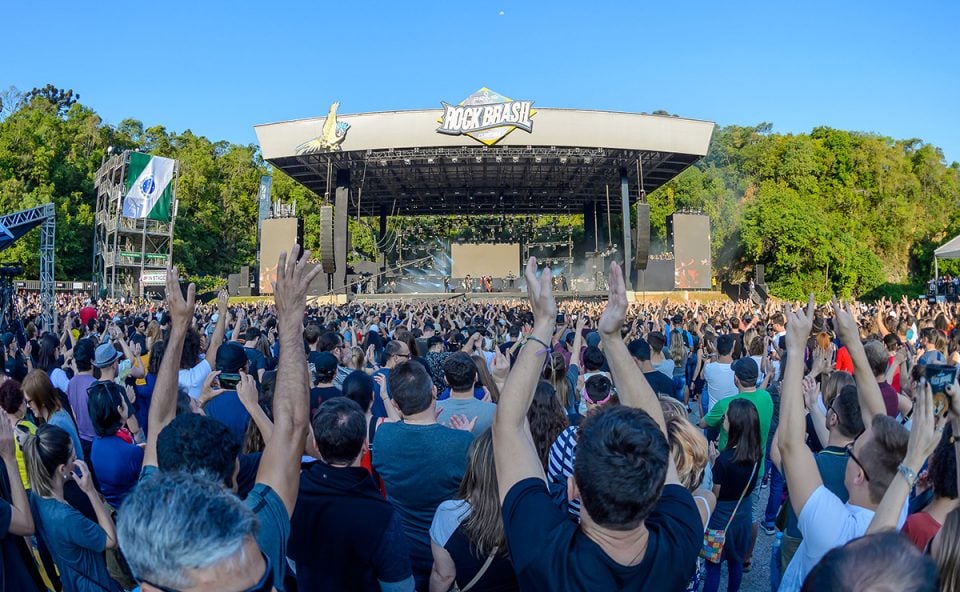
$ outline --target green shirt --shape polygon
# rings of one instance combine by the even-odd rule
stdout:
[[[762,455],[760,466],[760,478],[763,478],[765,471],[765,459],[767,444],[773,412],[773,403],[770,395],[766,390],[759,389],[749,392],[741,392],[736,395],[724,398],[717,402],[704,418],[704,422],[708,427],[715,428],[720,427],[718,449],[722,451],[726,448],[728,435],[723,427],[723,419],[731,401],[740,398],[752,402],[757,409],[759,417]]]

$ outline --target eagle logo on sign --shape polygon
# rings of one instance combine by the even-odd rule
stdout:
[[[296,149],[297,155],[340,151],[350,125],[345,122],[341,122],[337,120],[337,110],[339,106],[340,102],[334,102],[330,107],[322,128],[321,135],[300,145]]]

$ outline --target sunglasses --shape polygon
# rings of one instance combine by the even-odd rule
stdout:
[[[846,451],[849,456],[858,466],[863,472],[866,481],[870,481],[870,479],[866,469],[859,459],[854,454],[853,450],[856,439],[845,447]]]
[[[274,577],[271,563],[269,557],[261,552],[265,566],[265,570],[258,583],[251,587],[245,589],[243,592],[272,592],[274,589],[273,585]],[[139,580],[143,584],[147,584],[163,592],[182,592],[177,589],[161,586],[144,579]]]

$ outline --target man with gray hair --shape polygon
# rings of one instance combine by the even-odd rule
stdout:
[[[259,523],[253,512],[231,492],[204,476],[180,472],[156,474],[142,482],[126,499],[117,526],[119,540],[123,546],[125,558],[139,581],[143,592],[167,592],[174,589],[180,592],[234,592],[245,591],[270,592],[274,591],[273,570],[267,555],[260,550],[255,540]]]
[[[149,590],[203,590],[211,592],[238,592],[242,590],[284,590],[286,546],[290,528],[290,517],[296,503],[302,447],[290,444],[305,442],[308,432],[308,391],[305,353],[302,343],[303,319],[307,289],[320,267],[309,270],[309,250],[299,259],[299,247],[295,245],[289,257],[282,252],[278,263],[275,300],[280,331],[280,352],[273,409],[273,422],[257,472],[255,486],[244,501],[217,497],[219,505],[211,505],[210,493],[183,496],[176,485],[169,485],[165,473],[179,474],[179,468],[208,465],[206,457],[222,454],[216,446],[205,447],[199,455],[189,438],[170,438],[177,429],[176,420],[177,367],[194,310],[195,288],[191,283],[184,298],[180,293],[176,269],[167,271],[167,298],[173,325],[158,375],[149,414],[149,430],[141,482],[136,491],[137,505],[124,504],[120,512],[128,550],[145,546],[152,550],[129,562],[135,577]],[[182,537],[196,537],[196,515],[206,512],[211,523],[205,530],[211,538],[225,537],[220,552],[183,543]],[[220,462],[218,478],[235,484],[237,468],[230,476],[229,463]],[[145,518],[137,515],[149,506],[159,507]],[[229,523],[237,516],[244,517],[240,527]],[[221,485],[217,495],[233,495]],[[244,374],[240,380],[253,383],[252,377]],[[205,470],[203,475],[192,479],[209,480]]]

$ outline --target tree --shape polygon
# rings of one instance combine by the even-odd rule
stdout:
[[[65,113],[70,107],[78,102],[80,97],[79,93],[75,94],[72,89],[66,90],[58,88],[49,83],[41,88],[34,88],[26,94],[24,98],[27,103],[31,103],[35,100],[40,99],[45,100],[56,108],[58,114]]]

